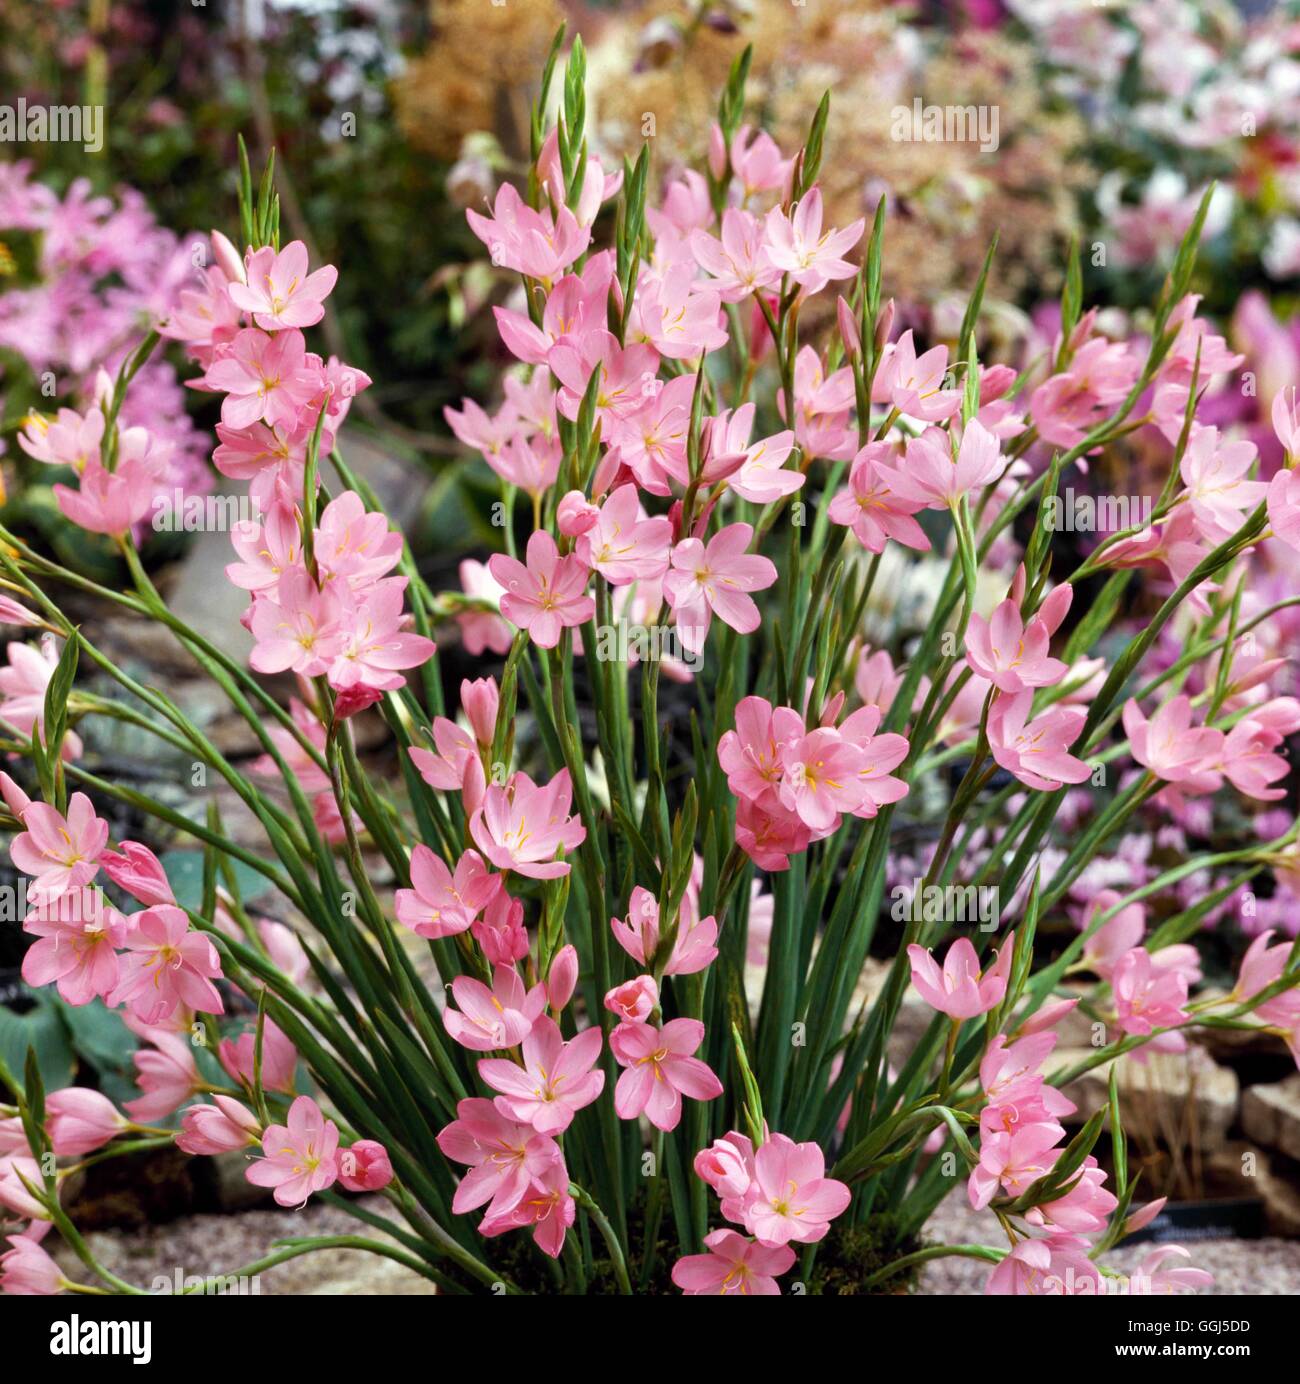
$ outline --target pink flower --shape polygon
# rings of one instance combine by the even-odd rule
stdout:
[[[346,1190],[356,1193],[380,1191],[392,1182],[394,1173],[387,1151],[381,1143],[363,1138],[337,1153],[338,1179]]]
[[[699,918],[697,904],[689,889],[680,904],[677,934],[670,959],[664,969],[664,975],[693,974],[703,970],[718,956],[716,942],[718,929],[715,917]],[[659,906],[655,896],[641,886],[634,886],[629,899],[629,913],[626,920],[611,919],[611,927],[618,942],[629,955],[642,966],[650,966],[658,949],[660,934]]]
[[[1274,536],[1291,548],[1300,550],[1300,473],[1282,468],[1272,478],[1267,491],[1267,515]]]
[[[1068,583],[1057,587],[1047,599],[1038,613],[1025,626],[1017,601],[1008,599],[999,604],[990,622],[974,613],[970,617],[966,637],[966,662],[972,671],[986,678],[1002,692],[1013,694],[1032,688],[1051,686],[1061,681],[1068,670],[1066,665],[1048,655],[1051,636],[1059,626],[1071,602],[1073,589]]]
[[[403,545],[402,534],[390,529],[387,517],[381,512],[367,510],[361,497],[355,491],[345,491],[330,502],[320,514],[314,534],[314,555],[323,580],[338,579],[355,589],[364,590],[386,575],[400,561]]]
[[[1094,338],[1079,345],[1066,372],[1054,375],[1035,389],[1030,399],[1030,414],[1044,440],[1058,447],[1070,449],[1082,443],[1087,435],[1130,390],[1139,372],[1139,365],[1128,342],[1112,343],[1103,338]],[[1095,311],[1086,315],[1075,334],[1076,340],[1084,337],[1091,328]]]
[[[1022,1239],[991,1273],[983,1290],[989,1295],[1100,1295],[1106,1291],[1100,1269],[1088,1258],[1086,1243],[1073,1236],[1065,1235],[1040,1239]]]
[[[590,1027],[565,1044],[556,1023],[544,1014],[536,1020],[522,1047],[523,1067],[505,1059],[481,1059],[477,1067],[484,1083],[501,1093],[495,1100],[497,1110],[506,1117],[531,1124],[539,1134],[558,1134],[567,1129],[577,1111],[596,1100],[604,1086],[605,1072],[593,1069],[601,1050],[602,1038],[600,1027]]]
[[[1010,1043],[1004,1034],[997,1034],[986,1050],[979,1067],[980,1083],[990,1104],[1015,1104],[1036,1096],[1043,1087],[1043,1077],[1039,1069],[1056,1044],[1057,1038],[1054,1033],[1045,1032],[1027,1036]]]
[[[753,632],[760,623],[759,609],[747,592],[765,589],[777,582],[777,569],[769,559],[746,552],[754,532],[751,525],[741,522],[724,527],[705,544],[698,538],[683,539],[671,552],[672,567],[663,580],[665,596],[674,611],[683,646],[693,653],[702,653],[712,614],[742,634]]]
[[[472,924],[472,933],[490,964],[512,964],[525,958],[529,953],[529,938],[523,923],[523,901],[512,898],[503,887],[487,906],[482,917]]]
[[[629,469],[639,485],[650,494],[669,496],[673,480],[684,487],[689,483],[687,444],[695,376],[683,374],[654,389],[630,412],[618,419],[610,418],[604,433],[612,448],[606,459],[615,458]]]
[[[117,950],[124,942],[128,921],[107,903],[102,894],[82,886],[30,910],[24,921],[24,930],[39,939],[26,952],[22,965],[22,978],[34,988],[54,982],[62,999],[74,1006],[86,1005],[96,996],[106,996],[117,984],[120,966]]]
[[[1220,758],[1224,743],[1223,732],[1207,727],[1191,728],[1192,710],[1190,700],[1184,693],[1163,704],[1148,722],[1134,698],[1125,703],[1122,718],[1133,758],[1160,778],[1195,791],[1212,791],[1221,782],[1213,767]]]
[[[770,807],[776,805],[784,771],[782,752],[786,745],[797,742],[805,735],[804,722],[792,708],[775,708],[764,698],[750,695],[737,703],[735,710],[735,729],[723,733],[718,742],[718,760],[727,776],[728,786],[735,795]]]
[[[769,811],[749,799],[741,798],[737,804],[735,838],[737,843],[759,868],[769,871],[781,871],[789,868],[789,856],[806,850],[812,839],[811,831],[793,813],[788,813],[778,804],[775,811]]]
[[[303,334],[294,328],[273,335],[251,328],[239,332],[225,353],[210,366],[203,380],[212,389],[226,393],[222,406],[222,422],[233,428],[245,428],[260,420],[272,427],[294,428],[299,411],[317,396],[321,383],[320,372],[309,367]]]
[[[182,1132],[176,1136],[177,1147],[192,1155],[210,1155],[241,1150],[261,1142],[261,1127],[256,1115],[237,1100],[223,1095],[214,1095],[212,1104],[195,1104],[184,1111],[181,1122]]]
[[[1189,1252],[1181,1246],[1169,1244],[1156,1247],[1145,1256],[1130,1277],[1130,1293],[1168,1294],[1212,1288],[1215,1281],[1213,1275],[1206,1271],[1192,1267],[1180,1267],[1165,1269],[1161,1266],[1172,1256],[1186,1260],[1190,1258]]]
[[[154,1123],[166,1118],[201,1089],[204,1083],[198,1070],[189,1040],[179,1034],[162,1030],[153,1030],[147,1035],[153,1046],[139,1048],[132,1057],[142,1095],[123,1106],[132,1119],[141,1123]]]
[[[1283,975],[1290,952],[1290,946],[1285,944],[1272,947],[1268,945],[1275,932],[1270,929],[1255,937],[1242,961],[1237,982],[1233,991],[1233,997],[1244,1001],[1252,998]],[[1251,1012],[1266,1023],[1292,1032],[1291,1046],[1300,1051],[1300,989],[1293,987],[1266,1001]]]
[[[1188,488],[1186,492],[1200,535],[1213,546],[1222,543],[1243,525],[1245,510],[1252,509],[1265,499],[1269,489],[1264,483],[1246,479],[1257,457],[1256,445],[1250,441],[1220,442],[1218,428],[1195,426],[1180,466],[1181,477]]]
[[[42,619],[15,600],[9,596],[0,594],[0,624],[6,624],[31,627],[39,626],[43,623]]]
[[[913,333],[909,328],[893,345],[880,368],[873,394],[887,401],[902,414],[929,423],[936,423],[954,416],[960,408],[962,395],[959,389],[945,387],[948,363],[947,346],[936,346],[918,357],[915,350]]]
[[[438,939],[464,932],[479,914],[497,895],[502,878],[489,872],[481,856],[474,850],[464,852],[457,863],[454,875],[443,860],[425,845],[417,843],[412,850],[410,869],[412,888],[396,890],[395,909],[398,920],[422,937]]]
[[[615,1090],[615,1110],[622,1119],[634,1119],[644,1112],[653,1126],[667,1132],[675,1129],[681,1118],[683,1095],[701,1101],[714,1099],[724,1091],[721,1082],[704,1062],[692,1056],[704,1040],[705,1028],[698,1020],[682,1018],[670,1021],[661,1028],[642,1022],[621,1022],[610,1035],[610,1047],[618,1063],[626,1069],[620,1076]]]
[[[501,614],[517,627],[527,632],[540,648],[555,648],[563,629],[580,625],[594,616],[596,603],[585,593],[590,573],[588,567],[574,555],[560,557],[554,540],[548,532],[539,529],[530,536],[526,552],[526,565],[504,554],[496,554],[489,561],[489,571],[506,592],[501,598]]]
[[[448,1159],[470,1165],[471,1171],[461,1180],[452,1202],[453,1213],[463,1214],[490,1202],[488,1216],[502,1216],[512,1211],[543,1172],[561,1157],[559,1147],[553,1138],[537,1133],[529,1123],[520,1123],[502,1115],[488,1098],[467,1098],[457,1104],[457,1118],[437,1135],[438,1146]]]
[[[1026,1214],[1027,1224],[1056,1230],[1069,1234],[1091,1234],[1104,1230],[1118,1203],[1116,1197],[1103,1186],[1106,1174],[1093,1157],[1088,1157],[1069,1192],[1064,1196],[1030,1209]]]
[[[247,622],[257,644],[248,658],[252,668],[261,673],[295,672],[304,677],[318,677],[328,670],[340,652],[346,632],[340,602],[332,588],[321,592],[304,568],[296,566],[285,572],[272,592],[258,596],[253,605]]]
[[[475,738],[480,747],[487,748],[491,746],[494,738],[499,708],[499,690],[493,677],[485,677],[472,680],[463,678],[460,689],[462,709],[474,732]]]
[[[815,456],[841,460],[853,456],[857,446],[857,431],[848,426],[849,416],[855,401],[855,388],[852,371],[846,366],[827,376],[819,353],[810,345],[802,347],[796,357],[794,377],[795,393],[795,437],[804,453],[804,466]],[[782,390],[777,399],[779,414],[785,419],[785,398]]]
[[[722,1212],[726,1218],[739,1223],[744,1219],[743,1200],[755,1181],[754,1146],[748,1137],[732,1131],[698,1153],[694,1161],[694,1171],[718,1196],[722,1204]]]
[[[102,1147],[127,1128],[128,1122],[103,1093],[86,1088],[69,1087],[49,1093],[46,1102],[46,1129],[55,1153],[60,1156],[78,1157]]]
[[[1087,764],[1069,753],[1068,749],[1078,737],[1086,719],[1086,711],[1076,707],[1052,706],[1031,722],[1027,721],[1034,695],[1031,689],[1009,696],[1003,693],[995,697],[988,716],[987,728],[991,751],[996,762],[1029,787],[1044,790],[1053,790],[1065,783],[1080,783],[1089,778],[1091,772]]]
[[[233,585],[256,594],[274,593],[285,573],[300,566],[302,561],[302,540],[297,514],[289,504],[276,500],[260,523],[251,520],[238,522],[231,528],[231,542],[242,561],[226,565],[225,574]]]
[[[852,1192],[843,1182],[825,1177],[824,1153],[816,1142],[796,1143],[783,1134],[772,1134],[756,1152],[754,1162],[754,1181],[745,1199],[744,1222],[747,1231],[766,1247],[782,1246],[792,1241],[808,1244],[823,1239],[831,1222],[849,1206]]]
[[[146,1024],[156,1024],[170,1016],[179,1005],[215,1014],[224,1013],[223,1001],[212,981],[222,975],[218,951],[203,934],[190,931],[187,915],[180,908],[169,905],[155,905],[131,916],[124,943],[127,954],[121,958],[121,972],[118,983],[106,1001],[113,1007],[124,1003]]]
[[[1136,901],[1121,909],[1090,938],[1085,947],[1084,961],[1104,979],[1110,980],[1115,962],[1126,952],[1140,944],[1145,934],[1145,907]],[[1102,890],[1092,900],[1079,926],[1085,930],[1099,914],[1106,912],[1120,902],[1120,895],[1113,890]]]
[[[557,401],[558,411],[575,420],[593,373],[600,373],[595,399],[596,413],[606,434],[618,436],[620,426],[645,406],[662,387],[657,379],[660,355],[651,345],[633,341],[623,348],[612,333],[597,329],[580,339],[567,338],[554,345],[548,356],[548,364],[561,385]]]
[[[54,902],[67,892],[88,884],[98,872],[98,862],[108,837],[108,823],[98,818],[88,797],[79,791],[70,797],[66,819],[47,803],[32,801],[21,815],[25,830],[13,839],[9,853],[15,867],[33,878],[28,888],[28,901],[37,904]]]
[[[588,532],[599,521],[600,509],[589,501],[581,490],[571,490],[564,495],[557,504],[556,519],[560,533],[565,537],[576,538]]]
[[[830,521],[851,527],[855,536],[868,551],[879,554],[890,538],[918,551],[928,551],[931,545],[923,530],[912,516],[925,505],[921,500],[903,498],[893,493],[878,469],[878,463],[889,460],[895,452],[891,444],[871,442],[857,453],[850,472],[848,487],[840,491],[829,504]]]
[[[265,1090],[292,1094],[295,1086],[298,1053],[296,1047],[271,1019],[265,1018],[263,1022],[261,1080]],[[236,1039],[223,1039],[218,1045],[218,1058],[224,1070],[236,1081],[252,1090],[255,1078],[256,1028],[244,1032]]]
[[[525,773],[516,773],[505,788],[493,784],[487,788],[483,804],[471,817],[470,833],[484,855],[499,868],[537,879],[557,878],[570,872],[569,863],[554,859],[557,851],[574,851],[586,838],[586,830],[581,821],[569,814],[572,790],[567,768],[556,775],[547,786],[536,785]]]
[[[500,307],[492,308],[504,345],[520,360],[529,365],[546,365],[549,350],[558,341],[568,336],[581,337],[593,329],[604,329],[606,322],[606,306],[614,263],[610,251],[589,258],[581,276],[570,274],[561,279],[547,296],[541,326],[537,326],[524,314]]]
[[[811,294],[818,292],[830,281],[850,278],[857,272],[854,266],[841,257],[861,239],[865,223],[861,218],[842,230],[822,232],[823,208],[820,190],[814,187],[801,198],[789,216],[778,206],[768,213],[764,226],[768,261]]]
[[[661,273],[646,267],[641,272],[628,321],[628,340],[646,342],[667,359],[691,361],[726,344],[729,335],[721,324],[721,298],[708,281],[697,279],[694,264],[684,261],[666,266]]]
[[[144,461],[124,460],[112,474],[97,462],[89,464],[82,474],[79,491],[58,483],[52,488],[60,509],[70,521],[91,532],[117,536],[125,534],[148,515],[153,505],[157,477]]]
[[[703,1239],[709,1253],[682,1257],[672,1268],[672,1281],[687,1295],[780,1295],[780,1290],[775,1279],[793,1266],[797,1255],[788,1246],[768,1247],[745,1238],[736,1232],[723,1228],[710,1233]]]
[[[1216,766],[1241,793],[1258,800],[1274,801],[1286,796],[1283,789],[1268,786],[1286,777],[1289,772],[1288,760],[1273,752],[1284,744],[1282,735],[1249,717],[1241,721],[1228,732],[1223,743],[1222,755]]]
[[[720,240],[698,228],[691,231],[688,239],[691,251],[699,265],[711,276],[711,284],[724,302],[738,302],[779,282],[782,274],[766,253],[765,224],[749,212],[729,207],[723,214]]]
[[[1060,1126],[1053,1123],[1034,1123],[1020,1125],[1012,1134],[996,1131],[985,1135],[981,1142],[979,1163],[969,1176],[968,1193],[972,1208],[980,1210],[987,1206],[1001,1188],[1013,1197],[1019,1196],[1034,1182],[1046,1174],[1056,1161],[1056,1147],[1060,1138]]]
[[[69,467],[81,475],[88,466],[99,465],[106,419],[103,412],[97,407],[91,407],[83,416],[71,409],[60,408],[55,419],[33,411],[22,420],[23,430],[16,435],[21,449],[38,462]]]
[[[489,249],[494,265],[514,270],[548,284],[562,275],[565,269],[579,257],[590,242],[590,228],[581,224],[569,208],[563,205],[553,217],[550,211],[539,212],[527,206],[512,185],[506,182],[498,190],[491,219],[471,210],[465,212],[473,232]]]
[[[324,315],[323,301],[332,291],[337,280],[337,270],[329,264],[309,274],[307,249],[301,240],[295,240],[278,252],[270,245],[251,252],[246,257],[246,282],[231,282],[226,290],[231,300],[242,311],[252,314],[257,326],[269,331],[291,328],[304,328],[317,324]]]
[[[604,998],[604,1007],[625,1022],[643,1022],[659,1006],[659,991],[653,976],[646,974],[624,983],[608,991]]]
[[[833,729],[819,728],[807,735],[787,742],[781,748],[782,778],[779,793],[780,802],[816,833],[833,829],[843,812],[853,812],[861,804],[863,795],[860,776],[866,767],[862,752]]]
[[[672,522],[667,517],[643,518],[635,484],[626,484],[615,490],[598,510],[594,524],[577,539],[575,553],[585,566],[601,574],[611,585],[620,586],[644,579],[658,580],[668,566]]]
[[[915,944],[908,947],[913,984],[924,1000],[937,1010],[956,1020],[967,1020],[994,1009],[1005,997],[1014,945],[1014,934],[1009,934],[998,953],[994,966],[986,973],[981,972],[977,955],[969,939],[962,937],[951,943],[941,972],[929,950]]]
[[[805,478],[802,472],[786,467],[785,463],[794,449],[795,435],[788,429],[743,447],[739,465],[726,477],[729,488],[742,498],[756,504],[769,504],[794,493],[803,486]],[[737,419],[752,405],[744,405],[736,414]],[[744,435],[747,441],[749,429],[746,425]]]
[[[6,1238],[11,1249],[0,1255],[0,1295],[55,1295],[63,1290],[65,1280],[57,1264],[35,1240],[26,1236],[14,1235]]]
[[[623,175],[620,169],[606,176],[599,158],[588,157],[585,162],[583,184],[574,213],[582,226],[590,226],[596,218],[602,203],[617,195],[622,185]],[[564,206],[566,195],[562,160],[560,154],[558,128],[552,127],[543,142],[537,161],[538,175],[554,206]]]
[[[795,159],[782,157],[779,147],[770,135],[743,123],[732,137],[729,148],[722,142],[722,132],[715,123],[710,134],[710,165],[715,177],[722,179],[728,153],[732,172],[741,182],[745,198],[756,192],[786,188]]]
[[[494,968],[492,988],[467,975],[458,976],[452,983],[452,994],[460,1012],[449,1006],[442,1011],[443,1022],[450,1036],[464,1047],[481,1052],[513,1048],[522,1042],[532,1030],[534,1022],[547,1006],[546,988],[539,983],[526,993],[523,983],[513,966],[498,965]]]
[[[486,778],[477,743],[472,735],[446,717],[434,716],[433,733],[437,753],[414,746],[408,751],[423,780],[431,786],[442,791],[460,791],[467,811],[474,811],[481,805],[486,787]]]
[[[569,1176],[562,1157],[558,1156],[543,1167],[512,1209],[500,1214],[489,1212],[479,1226],[480,1234],[490,1237],[518,1228],[531,1227],[535,1244],[553,1258],[558,1258],[562,1250],[567,1230],[576,1219],[576,1203],[569,1191]]]
[[[577,950],[572,944],[566,944],[553,958],[545,980],[546,1001],[551,1010],[557,1014],[570,1002],[576,989],[580,971],[580,965]]]
[[[975,418],[964,429],[954,462],[946,434],[932,429],[906,443],[904,464],[889,465],[877,462],[876,473],[895,495],[930,508],[953,508],[964,495],[983,488],[996,479],[1002,470],[1005,460],[1000,453],[997,438],[986,430]]]
[[[1188,997],[1188,979],[1180,968],[1160,966],[1145,948],[1134,947],[1117,960],[1112,977],[1112,985],[1119,1027],[1124,1033],[1148,1036],[1157,1028],[1175,1027],[1186,1023],[1190,1017],[1182,1008]]]
[[[311,1194],[329,1188],[338,1177],[337,1160],[339,1133],[334,1122],[326,1118],[315,1101],[308,1096],[298,1096],[290,1106],[286,1125],[271,1125],[264,1131],[261,1142],[265,1157],[252,1163],[246,1171],[247,1180],[257,1186],[274,1188],[274,1200],[283,1207],[300,1207],[305,1205]]]
[[[44,742],[44,709],[47,689],[58,663],[57,647],[51,638],[39,647],[14,641],[7,644],[8,666],[0,669],[0,717],[26,737],[38,734]],[[82,742],[74,732],[68,732],[63,745],[63,759],[76,759],[82,754]]]
[[[495,472],[504,480],[535,498],[540,498],[556,483],[562,458],[562,452],[558,439],[539,436],[531,439],[517,433],[508,439],[498,453],[488,455],[487,459]]]
[[[490,218],[468,209],[465,214],[474,233],[491,251],[491,262],[501,268],[508,268],[550,284],[577,259],[591,241],[591,227],[582,226],[566,205],[553,218],[549,210],[534,212],[508,182],[497,189],[497,200]]]
[[[337,631],[337,647],[327,672],[329,684],[341,692],[391,691],[402,687],[405,681],[401,671],[420,666],[429,660],[437,649],[435,643],[426,637],[404,630],[403,600],[405,577],[383,580],[367,591],[364,597],[348,596],[340,604]]]
[[[910,749],[908,739],[897,733],[875,734],[884,713],[879,706],[871,705],[857,709],[840,724],[839,733],[858,753],[861,763],[856,780],[862,798],[852,812],[859,817],[873,818],[881,806],[899,801],[909,793],[908,784],[888,772],[897,767],[906,759]]]
[[[106,849],[100,853],[98,862],[112,881],[138,901],[146,905],[177,902],[162,865],[155,854],[141,843],[123,840],[119,854]]]
[[[1282,389],[1275,397],[1271,409],[1271,419],[1275,433],[1287,456],[1300,459],[1300,405],[1297,401],[1297,390],[1295,384]]]

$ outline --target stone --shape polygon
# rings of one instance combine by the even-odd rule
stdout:
[[[1269,1232],[1274,1235],[1293,1237],[1300,1236],[1300,1185],[1296,1177],[1296,1165],[1284,1158],[1269,1154],[1242,1140],[1232,1140],[1208,1158],[1205,1165],[1206,1182],[1215,1195],[1232,1196],[1257,1196],[1264,1204]]]
[[[1222,1147],[1236,1118],[1239,1100],[1239,1082],[1233,1070],[1218,1065],[1202,1050],[1193,1046],[1187,1053],[1149,1053],[1145,1066],[1129,1058],[1119,1065],[1119,1085],[1122,1119],[1143,1125],[1168,1141],[1188,1142],[1193,1120],[1199,1148],[1206,1153]],[[1096,1066],[1062,1088],[1080,1109],[1066,1121],[1080,1125],[1107,1102],[1110,1061]],[[1083,1048],[1053,1052],[1048,1072],[1071,1067],[1094,1054],[1095,1049]]]
[[[202,1160],[204,1172],[210,1181],[211,1192],[217,1204],[223,1211],[232,1212],[269,1204],[271,1191],[249,1182],[246,1175],[249,1164],[248,1154],[237,1150],[221,1154]]]
[[[1242,1101],[1242,1123],[1246,1134],[1254,1142],[1264,1147],[1277,1150],[1292,1158],[1300,1159],[1300,1072],[1279,1083],[1254,1086],[1247,1089]]]

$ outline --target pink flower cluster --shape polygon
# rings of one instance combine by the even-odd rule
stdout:
[[[767,1133],[757,1150],[749,1138],[733,1131],[696,1155],[695,1171],[717,1194],[724,1219],[743,1226],[748,1237],[723,1228],[704,1237],[708,1253],[681,1257],[672,1269],[672,1281],[688,1295],[779,1295],[776,1279],[793,1267],[797,1255],[790,1245],[815,1243],[825,1237],[832,1221],[846,1210],[852,1197],[848,1185],[826,1176],[823,1152],[815,1142],[797,1143],[784,1135]]]
[[[823,709],[820,723],[810,730],[799,712],[790,707],[776,707],[757,695],[745,698],[736,706],[735,728],[724,733],[718,743],[718,757],[732,792],[737,796],[736,841],[755,863],[768,871],[788,869],[790,855],[804,852],[811,843],[834,834],[845,814],[873,818],[881,806],[898,801],[908,792],[906,783],[889,773],[906,759],[909,746],[903,735],[876,732],[881,720],[881,708],[868,704],[834,725],[844,700],[841,693]]]
[[[157,224],[140,194],[127,188],[115,197],[95,195],[87,179],[75,179],[61,198],[31,176],[30,163],[8,164],[0,177],[0,232],[35,238],[35,281],[0,292],[0,347],[18,354],[35,376],[57,379],[64,404],[52,415],[30,413],[17,439],[22,450],[40,462],[73,468],[89,488],[83,505],[67,487],[57,488],[58,502],[73,522],[106,532],[134,510],[129,525],[146,516],[157,498],[179,492],[201,496],[212,488],[207,439],[195,428],[184,408],[184,394],[170,363],[151,361],[136,375],[118,418],[131,485],[110,486],[100,456],[105,410],[113,379],[145,321],[163,316],[175,307],[191,265],[191,248]],[[113,491],[113,504],[104,512],[97,497],[106,487]]]

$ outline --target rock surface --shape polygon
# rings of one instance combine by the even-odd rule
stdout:
[[[1242,1100],[1242,1123],[1247,1136],[1253,1141],[1267,1148],[1275,1149],[1294,1159],[1300,1159],[1300,1072],[1279,1083],[1250,1087]]]
[[[1168,1143],[1186,1144],[1194,1131],[1202,1151],[1209,1152],[1222,1146],[1237,1116],[1240,1087],[1235,1072],[1217,1064],[1202,1050],[1194,1047],[1184,1054],[1150,1053],[1144,1065],[1128,1057],[1119,1061],[1119,1086],[1122,1117],[1126,1124],[1140,1124]],[[1106,1062],[1090,1070],[1064,1087],[1066,1095],[1080,1107],[1078,1112],[1067,1119],[1080,1124],[1107,1102],[1110,1062]],[[1052,1070],[1068,1069],[1094,1054],[1094,1048],[1057,1050],[1049,1065]]]

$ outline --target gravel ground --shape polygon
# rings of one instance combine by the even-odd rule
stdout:
[[[1300,1295],[1300,1240],[1264,1238],[1253,1240],[1224,1239],[1185,1243],[1192,1256],[1188,1263],[1211,1272],[1216,1280],[1212,1293],[1228,1295]],[[961,1191],[944,1202],[926,1226],[927,1239],[948,1243],[998,1243],[990,1235],[990,1215],[972,1211]],[[918,1290],[923,1295],[959,1295],[981,1293],[990,1268],[980,1262],[953,1257],[930,1262]],[[1106,1256],[1106,1266],[1128,1273],[1155,1247],[1148,1243],[1119,1248]]]
[[[358,1234],[373,1238],[375,1233],[336,1208],[317,1203],[298,1211],[254,1210],[232,1215],[198,1215],[138,1231],[98,1231],[87,1238],[103,1265],[132,1282],[149,1288],[157,1276],[173,1281],[178,1268],[182,1275],[230,1274],[265,1254],[272,1240],[288,1236]],[[394,1262],[366,1252],[328,1249],[305,1256],[262,1273],[257,1290],[264,1294],[381,1295],[423,1295],[432,1292],[433,1284]],[[1215,1293],[1241,1295],[1300,1295],[1300,1240],[1209,1240],[1191,1246],[1194,1264],[1215,1274]],[[985,1243],[991,1221],[987,1215],[972,1212],[961,1196],[955,1195],[942,1205],[927,1227],[928,1238],[949,1243]],[[919,1290],[922,1295],[980,1294],[989,1268],[974,1261],[952,1258],[929,1263]],[[1151,1247],[1144,1245],[1116,1251],[1106,1258],[1108,1265],[1122,1271],[1133,1269]],[[71,1277],[84,1277],[86,1272],[63,1249],[59,1255]],[[381,1214],[390,1208],[378,1197],[365,1204]]]

